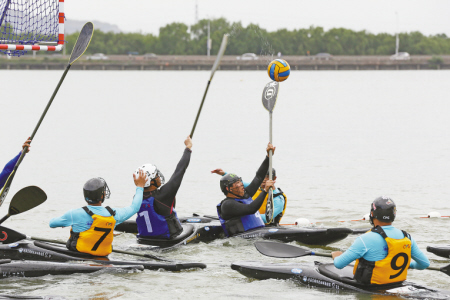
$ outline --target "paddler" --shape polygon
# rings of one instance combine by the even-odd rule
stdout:
[[[113,232],[115,226],[125,221],[138,212],[143,198],[144,185],[147,180],[146,174],[142,171],[138,175],[133,174],[134,181],[136,186],[136,193],[130,206],[122,208],[110,208],[109,206],[103,207],[102,205],[105,199],[109,199],[110,195],[110,190],[105,180],[99,177],[88,180],[83,187],[84,198],[88,205],[83,207],[66,212],[63,216],[51,219],[49,224],[51,228],[72,226],[69,239],[66,245],[69,250],[91,254],[97,256],[107,256],[112,252]]]
[[[19,153],[19,154],[6,164],[4,168],[0,174],[0,190],[2,189],[13,170],[22,153],[22,152],[27,146],[27,154],[30,150],[30,146],[31,140],[29,137],[25,142],[22,147],[22,149]]]
[[[274,212],[274,216],[273,220],[271,224],[278,225],[286,210],[287,198],[284,192],[279,188],[274,187],[273,194]],[[268,179],[269,181],[269,170],[268,170],[264,179],[260,187],[252,197],[253,201],[257,198],[261,192],[265,190],[265,186]],[[268,194],[267,194],[262,205],[259,210],[261,217],[266,225],[270,225],[269,224],[266,219],[265,215],[267,199],[268,199]],[[228,173],[219,168],[210,172],[217,174],[224,176]],[[275,182],[277,178],[275,168],[272,168],[272,177]],[[249,183],[247,182],[243,182],[244,188],[248,187]]]
[[[270,142],[266,149],[267,154],[263,162],[256,173],[256,175],[250,184],[245,189],[241,178],[236,175],[231,173],[224,176],[220,179],[220,187],[226,198],[217,205],[217,210],[220,221],[226,235],[230,236],[253,229],[266,226],[258,211],[263,203],[268,191],[270,187],[274,187],[275,180],[267,180],[264,189],[254,201],[250,195],[254,195],[264,180],[269,166],[269,150],[275,153],[275,148]]]
[[[144,193],[144,199],[137,215],[136,221],[138,229],[138,237],[165,239],[173,238],[181,234],[183,229],[175,211],[176,195],[182,182],[183,177],[190,162],[192,141],[189,135],[184,142],[186,147],[175,171],[168,182],[166,183],[163,175],[155,165],[151,164],[146,164],[136,170],[136,172],[143,171],[146,173],[148,178],[145,184]]]
[[[355,280],[363,284],[386,284],[404,281],[407,277],[408,268],[417,269],[421,270],[427,268],[430,264],[429,260],[419,248],[413,238],[407,233],[392,226],[394,220],[396,215],[396,206],[392,199],[385,197],[379,197],[371,203],[370,222],[374,227],[368,232],[357,238],[349,249],[343,253],[339,251],[332,252],[335,267],[341,269],[356,260],[355,266],[353,271]]]

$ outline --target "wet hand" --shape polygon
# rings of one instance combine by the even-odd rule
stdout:
[[[223,176],[225,173],[226,172],[221,169],[219,167],[218,169],[212,170],[211,173],[221,175]]]
[[[190,136],[188,136],[184,142],[184,144],[185,144],[187,148],[191,149],[192,147],[192,141]]]
[[[272,150],[272,154],[273,156],[276,148],[277,147],[274,147],[269,141],[267,148],[266,147],[267,155],[269,155],[269,151]]]
[[[144,172],[143,170],[139,170],[139,174],[137,178],[135,173],[133,173],[133,175],[134,181],[136,186],[144,188],[145,184],[147,180],[147,176]]]
[[[269,190],[271,186],[273,190],[274,188],[274,184],[277,182],[274,180],[267,180],[265,184],[265,185],[264,189],[267,193]]]
[[[29,137],[25,142],[22,147],[24,150],[27,146],[28,147],[27,150],[26,154],[27,153],[31,150],[30,149],[31,137]]]
[[[333,260],[337,257],[341,255],[342,255],[343,252],[339,251],[335,251],[331,253]]]

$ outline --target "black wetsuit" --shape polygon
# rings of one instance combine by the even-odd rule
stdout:
[[[220,211],[220,215],[224,220],[228,220],[237,217],[239,217],[256,213],[262,205],[267,194],[267,192],[263,191],[260,194],[252,203],[248,204],[241,203],[235,200],[236,197],[232,198],[228,197],[221,202]],[[240,199],[246,199],[252,196],[248,195],[254,195],[260,186],[264,179],[268,170],[269,166],[269,159],[267,156],[256,173],[256,175],[252,181],[245,189],[245,194]]]
[[[188,147],[184,151],[183,155],[178,164],[175,171],[169,180],[163,186],[156,190],[151,192],[144,192],[143,198],[146,199],[152,196],[155,198],[154,204],[155,212],[160,215],[166,217],[170,215],[175,207],[176,201],[175,197],[181,184],[184,175],[187,168],[189,164],[192,151]]]

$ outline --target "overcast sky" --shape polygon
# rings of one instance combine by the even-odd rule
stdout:
[[[159,28],[171,22],[180,22],[190,25],[195,23],[197,2],[199,19],[223,17],[230,21],[241,21],[245,27],[250,23],[259,24],[261,28],[273,31],[282,28],[292,29],[307,28],[312,25],[323,27],[327,30],[336,27],[342,27],[354,30],[365,30],[375,33],[385,32],[395,33],[397,28],[395,11],[399,13],[399,30],[403,32],[419,31],[427,35],[440,33],[444,33],[450,36],[450,0],[296,0],[158,0],[71,0],[65,2],[65,9],[67,18],[86,21],[101,21],[117,25],[124,32],[138,32],[158,34]]]

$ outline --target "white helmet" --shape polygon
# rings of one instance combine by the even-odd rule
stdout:
[[[139,171],[142,170],[146,173],[147,177],[147,180],[144,187],[148,187],[152,185],[157,186],[155,180],[159,176],[161,180],[161,187],[165,182],[165,178],[156,166],[157,165],[149,164],[144,164],[144,165],[138,168],[135,172],[136,176],[140,175],[139,174]]]

